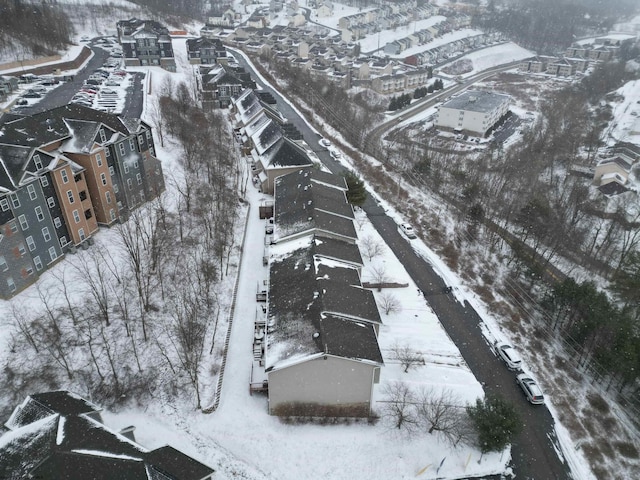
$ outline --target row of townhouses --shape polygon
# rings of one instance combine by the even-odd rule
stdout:
[[[622,34],[614,34],[596,38],[593,44],[575,44],[570,47],[560,56],[546,56],[540,55],[522,61],[519,66],[521,72],[547,74],[565,77],[572,76],[578,73],[583,73],[592,65],[599,62],[605,62],[617,57],[621,46],[628,42],[633,42],[636,37],[632,35]]]
[[[212,480],[215,473],[213,469],[169,445],[148,449],[136,441],[133,425],[117,431],[109,428],[102,419],[102,408],[79,396],[67,391],[53,391],[29,395],[22,403],[16,407],[4,425],[5,430],[0,439],[0,479],[55,479],[78,480],[86,479],[101,480],[119,479],[124,480]]]
[[[68,252],[74,252],[78,246],[87,247],[99,226],[109,226],[128,217],[129,212],[159,195],[165,188],[160,161],[156,158],[151,128],[141,120],[126,118],[73,104],[29,116],[4,115],[0,120],[0,298],[8,298],[36,281],[39,275]]]
[[[258,299],[265,302],[264,309],[259,309],[255,320],[254,353],[250,390],[268,392],[270,415],[369,416],[374,385],[378,383],[383,360],[377,339],[381,320],[372,292],[362,287],[361,276],[363,262],[358,246],[353,210],[346,198],[347,185],[344,178],[323,171],[319,160],[277,109],[273,102],[259,92],[245,90],[233,103],[236,140],[252,169],[256,186],[275,197],[271,209],[265,216],[273,215],[273,223],[266,239],[263,260],[269,271],[267,290],[258,292]]]

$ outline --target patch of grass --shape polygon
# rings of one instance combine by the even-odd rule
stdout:
[[[613,444],[617,450],[619,454],[626,458],[635,459],[640,459],[640,453],[635,445],[631,443],[627,442],[615,441]]]
[[[607,414],[610,412],[610,408],[608,404],[603,397],[596,393],[593,393],[586,396],[590,406],[600,414]]]

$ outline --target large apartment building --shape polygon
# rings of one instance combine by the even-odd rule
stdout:
[[[156,197],[165,189],[161,165],[156,156],[150,127],[141,120],[125,118],[73,104],[29,116],[0,117],[0,298],[8,298],[34,282],[39,274],[68,252],[88,245],[100,225],[107,226],[126,219],[131,211],[147,201]]]
[[[132,18],[132,19],[117,22],[118,39],[122,47],[125,65],[130,66],[159,66],[169,71],[176,72],[176,67],[172,45],[168,29],[155,21]]]
[[[479,136],[485,136],[508,114],[511,97],[507,95],[484,91],[467,91],[443,104],[437,113],[435,123],[438,128]]]

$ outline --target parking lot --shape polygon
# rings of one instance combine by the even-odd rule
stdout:
[[[65,76],[42,76],[28,75],[21,79],[20,93],[13,103],[11,111],[21,114],[31,114],[71,103],[75,103],[106,112],[120,114],[127,110],[131,110],[131,102],[127,102],[134,85],[140,86],[140,78],[145,74],[128,72],[123,69],[122,50],[115,37],[104,37],[91,40],[83,39],[93,51],[94,55],[83,70],[74,75]],[[133,109],[140,115],[141,106]]]

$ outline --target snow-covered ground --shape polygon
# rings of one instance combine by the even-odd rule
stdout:
[[[640,145],[640,80],[635,80],[627,83],[615,92],[624,98],[614,103],[612,115],[615,119],[611,124],[609,132],[609,143],[613,144],[617,142],[628,142]]]

